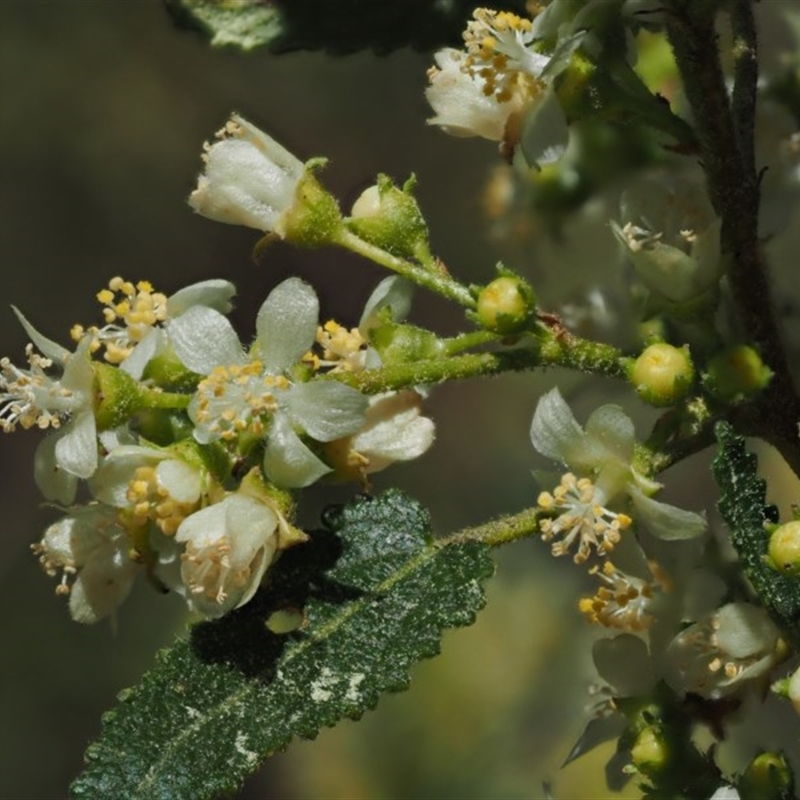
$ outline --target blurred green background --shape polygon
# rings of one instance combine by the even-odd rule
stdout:
[[[322,154],[332,160],[322,180],[348,206],[380,171],[402,180],[413,170],[419,178],[418,198],[430,224],[434,251],[464,280],[488,279],[499,254],[532,277],[543,299],[563,299],[615,253],[601,214],[577,222],[571,251],[543,241],[536,260],[531,249],[492,242],[480,194],[498,159],[493,145],[475,140],[454,140],[426,126],[425,73],[431,57],[403,51],[383,58],[366,53],[339,59],[312,52],[277,56],[212,51],[200,37],[175,31],[159,1],[111,2],[4,0],[0,4],[0,241],[5,285],[0,320],[1,353],[19,362],[26,340],[7,305],[14,304],[46,335],[66,343],[71,324],[100,319],[94,295],[113,275],[148,280],[167,293],[204,278],[225,277],[240,289],[233,321],[244,335],[252,332],[254,313],[272,286],[291,274],[312,281],[323,301],[323,313],[353,324],[382,271],[345,253],[273,247],[258,267],[249,259],[255,232],[209,222],[192,214],[184,200],[196,180],[201,146],[235,109],[304,158]],[[606,797],[601,774],[607,749],[559,772],[559,766],[580,731],[591,671],[587,629],[574,611],[577,571],[550,558],[543,544],[526,541],[499,555],[499,573],[489,587],[489,605],[473,628],[445,635],[442,658],[418,666],[410,692],[385,699],[358,724],[348,722],[276,757],[243,790],[241,798],[528,798],[542,796],[542,780],[551,780],[558,798]],[[180,599],[157,595],[141,582],[119,612],[117,633],[106,623],[89,628],[76,625],[28,549],[58,512],[42,505],[32,478],[32,457],[39,435],[22,432],[2,440],[0,595],[4,616],[0,679],[0,798],[62,798],[105,711],[186,623]],[[437,446],[419,463],[376,476],[376,489],[399,484],[431,509],[437,532],[444,533],[535,502],[531,468],[542,467],[527,439],[530,420],[539,392],[564,377],[554,372],[438,389],[428,410],[439,421]],[[413,318],[443,332],[457,331],[461,312],[420,293]],[[324,504],[348,499],[348,488],[323,488],[307,495],[301,523],[313,527]],[[682,484],[713,497],[703,460]],[[599,392],[582,392],[577,403],[579,418],[598,402]],[[583,265],[570,275],[565,263]]]

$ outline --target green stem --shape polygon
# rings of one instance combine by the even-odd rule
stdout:
[[[470,331],[448,339],[441,339],[442,353],[447,356],[452,356],[466,350],[486,344],[496,342],[501,338],[498,334],[484,330]]]
[[[175,409],[182,410],[187,408],[192,398],[192,394],[166,392],[142,386],[139,390],[143,408],[152,409]]]
[[[343,247],[399,274],[416,284],[456,302],[468,309],[475,309],[476,302],[469,289],[456,281],[444,272],[435,271],[398,257],[380,248],[365,241],[343,226],[337,234],[336,242]]]
[[[354,372],[330,373],[323,378],[337,380],[369,395],[418,385],[429,385],[454,380],[522,371],[549,366],[560,366],[619,379],[625,379],[628,367],[632,360],[610,345],[585,340],[565,332],[557,334],[545,329],[531,346],[496,352],[457,355],[406,362],[386,364],[378,368]]]
[[[495,547],[532,536],[538,532],[539,509],[535,508],[530,508],[513,515],[505,516],[478,526],[463,529],[447,537],[437,541],[437,545],[442,546],[458,542],[473,541],[480,542]]]

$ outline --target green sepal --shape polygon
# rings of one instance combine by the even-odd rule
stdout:
[[[94,411],[97,429],[101,431],[116,427],[128,421],[134,412],[146,404],[141,385],[130,375],[117,367],[98,361],[92,361],[95,380],[95,396]]]

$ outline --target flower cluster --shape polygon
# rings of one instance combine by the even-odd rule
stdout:
[[[537,451],[569,467],[554,490],[539,494],[540,532],[556,556],[573,552],[576,564],[595,560],[588,573],[601,583],[594,596],[581,599],[578,606],[588,621],[615,633],[596,642],[593,653],[596,670],[610,688],[605,693],[610,697],[594,708],[593,718],[571,752],[570,761],[610,738],[617,737],[627,724],[623,712],[626,697],[654,703],[663,684],[680,697],[689,694],[713,700],[744,691],[749,684],[764,676],[783,658],[784,648],[776,627],[763,609],[743,601],[722,604],[726,586],[711,564],[704,563],[698,540],[707,527],[702,516],[652,499],[660,486],[637,470],[633,423],[620,408],[606,404],[592,413],[583,429],[579,424],[556,388],[539,399],[530,434]],[[633,748],[630,755],[635,766],[647,748]],[[658,554],[658,561],[647,553],[652,550]]]
[[[313,288],[295,277],[284,281],[269,294],[257,314],[255,340],[245,347],[226,316],[235,290],[228,281],[207,281],[187,287],[167,298],[143,280],[135,284],[116,277],[96,296],[103,307],[104,326],[73,326],[74,353],[46,338],[16,311],[32,342],[26,349],[28,368],[15,367],[7,357],[0,362],[0,423],[4,431],[34,427],[52,430],[36,450],[35,477],[46,498],[61,505],[64,516],[49,527],[34,549],[48,575],[60,576],[56,593],[68,595],[72,618],[89,623],[113,614],[140,571],[155,585],[183,595],[191,611],[214,618],[249,601],[280,552],[308,538],[291,524],[292,502],[287,490],[305,487],[326,475],[365,481],[366,474],[423,454],[433,442],[433,423],[421,414],[422,391],[386,392],[369,397],[336,379],[338,373],[365,369],[382,361],[368,343],[380,315],[400,317],[408,310],[409,288],[395,277],[380,285],[368,303],[359,328],[349,333],[334,321],[319,326],[319,302]],[[87,482],[88,502],[76,502],[80,480]]]

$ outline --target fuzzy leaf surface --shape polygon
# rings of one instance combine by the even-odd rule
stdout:
[[[164,0],[178,26],[199,29],[209,37],[213,46],[234,46],[245,50],[263,46],[276,53],[297,50],[323,50],[340,55],[371,49],[379,53],[387,53],[408,45],[419,50],[431,50],[444,45],[460,46],[462,32],[476,5],[474,0],[403,0],[399,2],[379,2],[375,0]],[[488,1],[483,6],[525,13],[525,0]]]
[[[120,695],[121,704],[104,718],[101,736],[87,749],[87,767],[71,786],[72,797],[165,800],[212,798],[234,790],[270,753],[284,748],[295,737],[314,738],[322,726],[331,726],[344,717],[355,718],[375,706],[382,692],[404,690],[410,683],[409,669],[418,661],[438,653],[443,629],[471,624],[485,601],[481,582],[494,571],[487,545],[471,540],[432,541],[427,511],[399,492],[390,491],[379,498],[358,500],[327,515],[328,530],[314,532],[310,543],[288,550],[270,572],[271,582],[249,604],[219,620],[194,625],[188,638],[163,652],[138,686]],[[303,627],[282,636],[271,632],[264,623],[275,610],[303,611]]]
[[[746,450],[743,437],[739,436],[727,422],[721,422],[716,425],[715,431],[719,447],[712,466],[716,481],[720,489],[719,509],[730,530],[732,542],[739,556],[745,573],[764,604],[776,620],[796,642],[800,644],[800,580],[784,577],[765,562],[770,537],[763,524],[778,521],[777,508],[766,503],[766,482],[757,475],[757,457]]]

